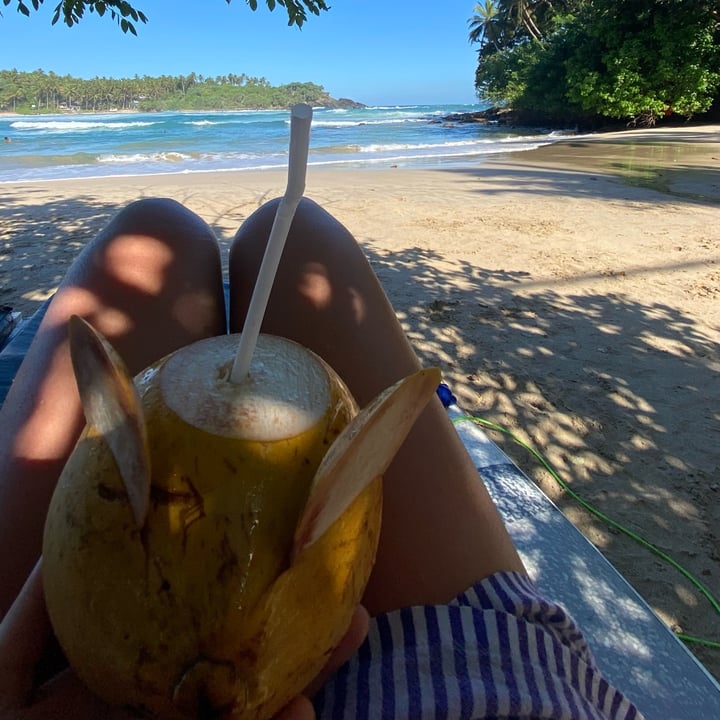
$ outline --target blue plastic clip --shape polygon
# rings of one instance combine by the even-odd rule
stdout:
[[[452,392],[449,387],[446,383],[440,383],[436,391],[436,392],[442,403],[445,408],[450,407],[449,406],[457,403],[457,398]]]

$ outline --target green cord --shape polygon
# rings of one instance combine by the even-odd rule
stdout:
[[[677,637],[687,643],[691,643],[701,645],[709,648],[716,649],[720,649],[720,642],[709,640],[702,638],[697,637],[678,632],[676,635]]]
[[[656,555],[669,564],[687,579],[710,603],[716,612],[720,615],[720,603],[706,586],[669,555],[664,551],[635,532],[617,522],[579,496],[563,479],[543,455],[507,429],[488,420],[470,415],[465,415],[453,419],[454,423],[467,421],[493,429],[508,436],[515,442],[533,455],[551,475],[561,488],[586,510],[613,528],[629,537]],[[699,644],[713,648],[720,649],[720,642],[708,640],[681,633],[675,634],[685,642]]]

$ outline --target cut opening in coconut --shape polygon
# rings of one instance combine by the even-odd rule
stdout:
[[[260,335],[248,376],[238,385],[229,381],[238,341],[238,335],[216,337],[181,349],[172,355],[161,369],[160,385],[164,401],[176,414],[189,424],[212,434],[254,441],[274,441],[296,436],[314,426],[326,412],[331,400],[331,388],[328,373],[323,363],[312,353],[295,342],[275,336]]]

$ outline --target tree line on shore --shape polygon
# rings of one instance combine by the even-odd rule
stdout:
[[[720,0],[481,0],[469,21],[469,39],[479,47],[475,83],[478,97],[501,108],[513,108],[513,117],[530,124],[570,124],[595,127],[611,120],[649,127],[665,116],[688,118],[711,111],[720,118]],[[278,108],[300,102],[335,107],[358,106],[350,101],[333,101],[320,86],[298,82],[273,88],[264,78],[249,78],[243,75],[209,79],[196,75],[169,77],[80,80],[41,71],[22,73],[0,70],[0,110],[33,111],[132,109],[143,110]],[[145,23],[148,19],[125,0],[60,0],[52,22],[62,19],[68,26],[78,23],[86,10],[115,18],[123,32],[136,32],[133,21]],[[329,9],[323,0],[264,0],[271,10],[277,3],[287,11],[290,24],[302,25],[309,12],[316,15]],[[1,0],[5,6],[14,1],[24,15],[38,9],[44,0]],[[259,0],[246,0],[253,11]]]
[[[214,77],[204,77],[195,73],[173,76],[114,78],[99,77],[84,79],[37,70],[30,73],[13,70],[0,70],[0,110],[7,112],[28,113],[50,113],[74,111],[99,112],[115,110],[153,111],[172,110],[221,110],[286,108],[301,102],[324,107],[354,107],[360,105],[349,100],[331,98],[323,87],[310,82],[295,82],[274,87],[266,79],[231,73]]]
[[[609,119],[623,120],[631,125],[653,126],[662,117],[678,116],[688,118],[715,109],[720,111],[720,0],[481,0],[469,21],[469,41],[479,46],[476,79],[478,97],[512,109],[520,116],[552,122],[598,125]]]

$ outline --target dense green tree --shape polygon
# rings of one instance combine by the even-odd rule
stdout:
[[[688,117],[708,109],[717,93],[720,80],[720,41],[717,18],[718,0],[596,0],[582,8],[564,41],[569,48],[566,64],[567,98],[587,111],[615,118],[629,118],[635,123],[652,125],[662,115],[677,114]]]
[[[67,26],[72,26],[81,20],[86,11],[103,16],[107,13],[110,18],[117,21],[123,32],[137,34],[136,23],[147,23],[148,18],[142,11],[135,8],[125,0],[61,0],[54,9],[52,24],[56,23],[61,19]],[[288,18],[288,24],[301,27],[307,18],[307,12],[317,15],[322,11],[328,10],[325,0],[264,0],[271,11],[278,5],[285,8]],[[2,0],[3,6],[8,6],[12,3],[16,4],[18,12],[29,16],[32,10],[38,10],[45,0]],[[258,4],[257,0],[245,0],[250,9],[256,11]],[[232,1],[226,0],[228,4]]]
[[[318,106],[336,106],[338,102],[329,96],[321,86],[309,82],[272,86],[266,78],[231,73],[215,78],[205,78],[193,72],[187,75],[150,77],[81,79],[38,70],[28,73],[12,70],[0,70],[0,110],[29,113],[69,111],[144,110],[148,111],[171,110],[198,110],[286,108],[301,101]]]
[[[477,6],[475,16],[469,20],[471,42],[479,43],[476,86],[479,96],[529,114],[551,120],[580,121],[601,117],[623,119],[631,123],[651,125],[662,115],[677,114],[687,117],[707,110],[718,95],[720,84],[720,0],[555,0],[554,4],[524,0],[525,9],[521,9],[518,0],[494,0],[495,14],[486,6]],[[522,19],[530,12],[539,35]]]

